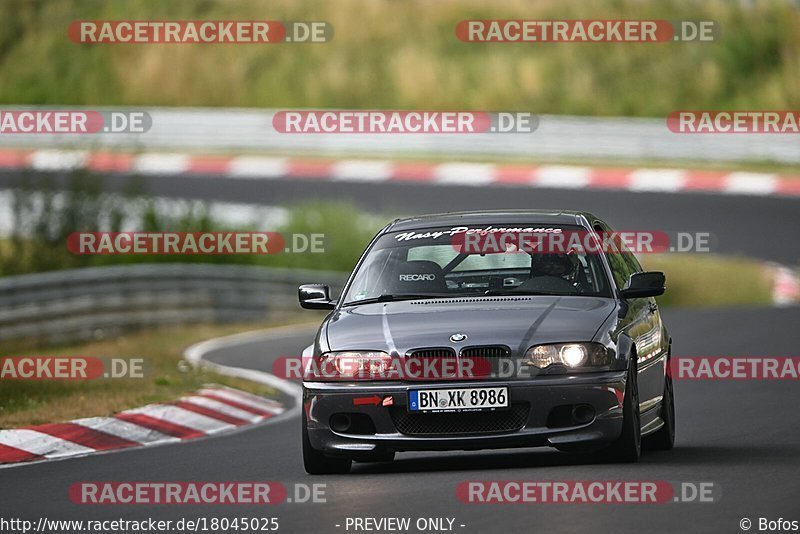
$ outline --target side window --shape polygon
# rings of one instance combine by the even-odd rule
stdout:
[[[607,240],[609,248],[606,252],[606,256],[609,262],[614,280],[615,284],[618,289],[622,289],[626,284],[631,273],[631,267],[625,257],[623,252],[620,251],[618,247],[622,245],[617,239]],[[597,233],[602,234],[608,233],[609,229],[596,224],[594,228]]]
[[[643,269],[633,253],[625,249],[621,254],[622,255],[630,274],[643,271]]]
[[[638,272],[642,272],[643,270],[638,260],[632,252],[627,248],[620,238],[615,238],[615,244],[619,250],[629,275]]]

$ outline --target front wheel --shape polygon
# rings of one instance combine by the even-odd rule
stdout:
[[[307,473],[312,475],[333,474],[345,474],[350,472],[352,461],[348,459],[328,457],[321,452],[312,447],[308,436],[307,421],[305,410],[303,410],[302,421],[302,446],[304,467]]]
[[[623,427],[620,437],[608,447],[599,452],[600,458],[605,461],[617,463],[637,463],[641,455],[641,433],[638,386],[638,374],[635,353],[631,357],[625,391],[623,406]]]
[[[665,423],[660,429],[651,435],[645,438],[644,443],[647,449],[652,450],[669,450],[674,447],[675,433],[675,414],[673,384],[669,371],[665,377],[665,383],[660,416]],[[669,369],[669,361],[666,368]]]

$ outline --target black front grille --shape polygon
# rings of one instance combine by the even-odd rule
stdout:
[[[460,357],[466,365],[471,362],[472,367],[464,367],[463,372],[472,374],[463,374],[465,378],[471,377],[488,379],[494,376],[498,376],[503,363],[503,358],[507,358],[511,352],[507,346],[501,345],[490,345],[486,346],[473,346],[461,348]],[[435,366],[429,372],[428,378],[436,378],[451,379],[455,377],[454,370],[448,371],[444,368],[445,364],[457,358],[455,349],[448,347],[428,347],[415,349],[407,352],[407,360],[421,361]],[[408,380],[418,379],[410,376]]]
[[[430,358],[455,358],[456,356],[455,351],[451,348],[433,348],[417,349],[409,352],[408,357],[421,359]]]
[[[406,407],[398,406],[390,408],[390,415],[398,431],[403,434],[421,436],[493,433],[505,433],[517,431],[524,427],[528,419],[529,409],[529,403],[516,403],[506,410],[502,410],[479,412],[416,413],[406,411]]]
[[[498,376],[502,366],[502,358],[508,358],[510,354],[510,349],[505,346],[474,346],[472,347],[465,347],[461,352],[461,358],[472,362],[477,375],[487,378],[491,375]]]
[[[506,357],[511,353],[507,346],[476,346],[474,347],[470,347],[464,348],[461,352],[461,357],[470,358],[493,358]]]

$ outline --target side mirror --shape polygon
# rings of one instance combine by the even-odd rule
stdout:
[[[663,294],[665,290],[665,276],[663,272],[639,272],[631,275],[624,289],[621,290],[621,296],[626,299],[631,298],[653,297],[658,296]]]
[[[321,284],[305,284],[298,287],[298,297],[300,305],[304,309],[327,310],[331,310],[335,308],[336,302],[331,300],[329,286]]]

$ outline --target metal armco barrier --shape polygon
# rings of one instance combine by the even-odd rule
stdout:
[[[346,277],[341,273],[247,266],[186,263],[182,264],[165,263],[83,268],[0,278],[0,341],[35,337],[45,344],[112,337],[126,330],[175,324],[258,321],[300,311],[297,301],[297,286],[303,283],[325,283],[331,286],[333,294],[338,294]]]

